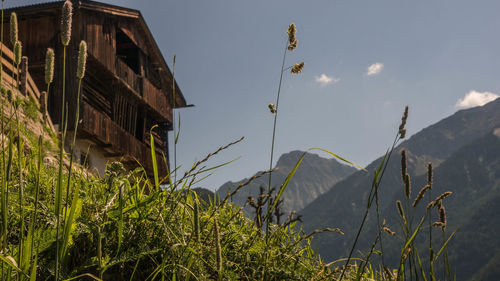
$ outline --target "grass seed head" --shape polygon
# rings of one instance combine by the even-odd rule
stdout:
[[[291,73],[293,74],[297,74],[301,73],[304,67],[305,63],[306,62],[302,62],[295,64],[291,69]]]
[[[383,227],[383,230],[390,234],[390,235],[394,236],[396,233],[389,228],[387,227]]]
[[[80,44],[79,50],[78,63],[77,74],[77,78],[82,79],[84,78],[86,66],[87,56],[87,46],[86,42],[82,40]]]
[[[434,200],[427,205],[427,209],[429,209],[437,205],[439,205],[439,207],[442,203],[441,201],[445,198],[452,194],[452,192],[448,191],[446,192],[445,192],[440,195]]]
[[[272,114],[274,114],[278,111],[277,110],[274,104],[270,103],[268,106],[269,109]]]
[[[411,252],[411,248],[412,247],[408,246],[405,251],[402,257],[403,260],[407,260],[406,259],[410,253]]]
[[[439,209],[439,213],[440,221],[443,225],[442,224],[442,229],[444,232],[447,223],[446,214],[445,208],[444,205],[441,204],[440,208]]]
[[[405,219],[404,212],[402,204],[400,200],[397,200],[396,202],[399,214],[400,214],[401,218]]]
[[[439,221],[440,222],[435,222],[431,225],[434,227],[440,227],[443,232],[444,232],[446,228],[446,224]]]
[[[54,72],[54,66],[55,56],[54,51],[52,48],[48,48],[46,52],[45,65],[45,80],[46,84],[49,84],[53,82]]]
[[[421,199],[424,197],[426,191],[430,189],[432,187],[429,184],[425,186],[419,191],[419,192],[414,202],[413,203],[413,207],[416,207]]]
[[[62,43],[64,46],[68,46],[70,41],[71,36],[72,20],[72,12],[73,8],[72,6],[72,2],[68,0],[66,0],[64,4],[63,3],[61,22],[61,39]]]
[[[294,42],[296,45],[296,25],[293,23],[291,23],[288,28],[287,31],[287,33],[289,37],[288,39],[289,45],[292,45]]]
[[[21,63],[22,51],[22,45],[20,41],[17,41],[14,46],[14,61],[16,65],[19,65]]]
[[[296,39],[292,42],[291,42],[287,48],[289,48],[287,49],[291,51],[295,50],[298,44],[298,40]]]
[[[14,12],[11,13],[10,22],[10,39],[13,46],[18,40],[18,23],[17,14]]]
[[[401,172],[402,178],[404,181],[407,173],[407,153],[406,149],[402,149],[401,152]]]
[[[400,138],[403,139],[405,138],[406,134],[406,129],[402,129],[401,131],[400,129]]]
[[[405,194],[408,199],[410,198],[411,192],[411,182],[410,175],[407,173],[405,176],[404,180],[405,190]]]
[[[432,188],[433,176],[433,166],[431,162],[428,163],[427,172],[427,178],[428,186],[429,184],[430,188]]]
[[[438,196],[435,201],[440,201],[444,199],[450,195],[453,193],[449,191],[448,191],[446,192],[445,192]]]
[[[408,115],[408,111],[409,107],[407,105],[403,114],[401,123],[399,127],[399,131],[400,137],[401,139],[405,138],[406,132],[405,126],[407,121]]]

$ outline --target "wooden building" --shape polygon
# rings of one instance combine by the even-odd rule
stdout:
[[[92,1],[73,0],[73,24],[70,44],[67,48],[66,77],[66,97],[69,115],[67,139],[72,135],[76,106],[78,82],[76,78],[76,71],[79,42],[84,39],[88,45],[87,69],[83,82],[76,152],[75,157],[82,162],[87,161],[90,166],[94,166],[102,173],[106,163],[111,160],[120,160],[130,168],[137,167],[139,162],[151,174],[152,168],[150,145],[150,128],[158,124],[153,134],[155,141],[156,153],[161,174],[165,175],[168,169],[168,131],[172,129],[172,108],[186,106],[186,102],[169,69],[140,11]],[[8,39],[10,12],[17,12],[19,24],[19,39],[23,45],[23,54],[29,58],[29,72],[40,89],[46,89],[44,74],[46,48],[54,48],[56,55],[55,77],[48,96],[48,111],[53,123],[59,128],[61,107],[63,50],[60,33],[61,13],[64,0],[42,4],[13,8],[5,11],[4,33],[6,45],[12,48]],[[173,85],[175,85],[175,102],[173,92]],[[90,153],[86,153],[90,146]]]

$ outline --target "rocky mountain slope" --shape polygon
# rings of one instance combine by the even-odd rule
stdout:
[[[349,175],[355,172],[355,168],[341,164],[334,159],[327,159],[311,153],[307,153],[297,171],[287,187],[282,198],[284,199],[282,207],[283,212],[287,215],[293,210],[298,211],[319,196],[329,190],[333,185]],[[303,152],[299,151],[294,151],[282,155],[279,159],[276,166],[277,170],[272,174],[272,186],[279,188],[295,165],[299,159]],[[266,175],[256,179],[249,185],[241,189],[233,198],[233,202],[242,206],[245,204],[249,196],[257,197],[259,193],[259,187],[263,185],[267,189],[269,177]],[[227,182],[216,191],[223,199],[229,190],[234,190],[241,183],[245,182],[247,179],[237,182]],[[250,213],[251,209],[245,209]]]
[[[425,170],[427,162],[433,162],[435,167],[433,196],[448,190],[455,192],[448,201],[447,212],[449,216],[449,230],[460,228],[450,248],[450,260],[457,271],[457,280],[500,280],[500,273],[493,267],[500,259],[498,253],[500,242],[497,237],[499,218],[493,214],[500,212],[498,201],[498,191],[500,179],[500,98],[483,106],[460,111],[421,131],[399,145],[391,158],[380,188],[380,204],[382,208],[382,216],[397,229],[397,213],[394,202],[401,196],[403,187],[400,172],[400,160],[399,151],[405,147],[408,152],[408,169],[413,181],[413,198],[425,182]],[[373,172],[383,159],[379,158],[366,167],[370,173],[359,171],[335,185],[326,193],[315,200],[301,211],[306,231],[326,227],[340,227],[345,233],[344,237],[324,235],[314,242],[322,257],[330,261],[346,255],[352,244],[364,211],[373,176]],[[361,237],[358,249],[366,249],[374,240],[375,216],[371,215],[368,220],[368,224]]]

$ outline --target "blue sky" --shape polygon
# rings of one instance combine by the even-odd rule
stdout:
[[[293,76],[285,72],[280,103],[276,144],[277,156],[292,150],[320,147],[339,154],[360,165],[366,165],[385,152],[396,132],[404,106],[409,105],[408,135],[413,134],[464,107],[477,105],[496,97],[500,90],[500,2],[477,0],[406,1],[396,0],[362,1],[310,0],[253,0],[170,1],[102,0],[107,3],[140,9],[170,66],[174,54],[177,58],[176,78],[188,102],[197,106],[181,110],[181,131],[177,153],[181,171],[189,168],[192,164],[220,146],[245,135],[243,142],[213,158],[211,164],[215,165],[240,157],[237,161],[217,171],[199,185],[213,190],[228,180],[236,181],[268,168],[273,120],[266,105],[275,102],[287,27],[293,21],[297,26],[298,49],[287,56],[287,66],[304,60],[306,64],[303,73]],[[6,6],[43,2],[6,0]]]

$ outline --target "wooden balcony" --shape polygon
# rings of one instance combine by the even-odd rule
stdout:
[[[147,78],[138,76],[127,64],[117,57],[116,62],[116,77],[130,89],[133,91],[136,97],[159,115],[170,122],[172,118],[172,109],[168,99],[164,93],[150,82]]]
[[[83,121],[80,125],[79,130],[80,135],[85,135],[104,147],[115,157],[122,157],[123,162],[127,162],[133,166],[135,161],[139,162],[145,169],[149,176],[153,174],[153,168],[150,148],[146,145],[127,132],[110,119],[107,115],[103,114],[85,102],[82,102],[82,117]],[[156,147],[156,153],[159,175],[163,177],[167,174],[167,166],[163,159],[163,151]]]
[[[124,62],[121,59],[117,58],[116,61],[115,69],[116,71],[116,75],[120,78],[126,83],[135,91],[140,94],[141,93],[140,80],[139,76]]]
[[[172,109],[165,94],[159,89],[154,86],[148,79],[144,78],[142,80],[141,94],[145,102],[153,107],[155,110],[163,115],[172,116]]]

